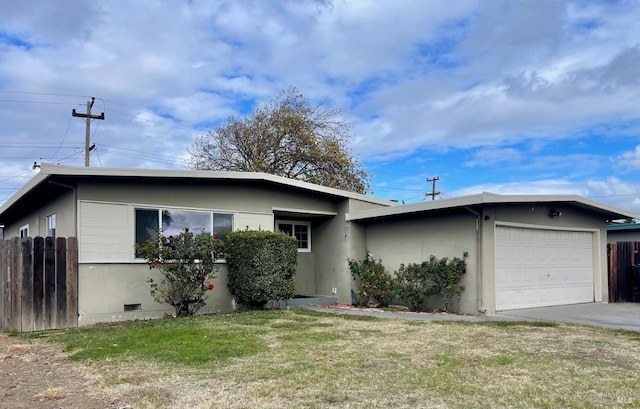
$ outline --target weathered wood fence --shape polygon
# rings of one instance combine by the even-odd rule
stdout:
[[[625,242],[613,242],[608,244],[608,267],[609,289],[609,302],[638,302],[640,282],[634,276],[634,266],[640,263],[640,242],[636,241],[629,241]]]
[[[38,237],[21,239],[16,237],[8,240],[0,240],[0,332],[26,332],[77,327],[78,323],[78,253],[77,239],[73,237],[65,238]]]

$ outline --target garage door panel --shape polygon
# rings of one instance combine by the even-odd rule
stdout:
[[[498,226],[496,230],[496,276],[495,280],[496,298],[496,309],[500,310],[590,302],[594,300],[593,267],[593,246],[592,233],[588,232],[562,231]]]

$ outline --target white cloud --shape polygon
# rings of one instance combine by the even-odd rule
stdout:
[[[627,183],[616,177],[608,177],[604,179],[592,179],[584,181],[576,181],[565,179],[556,179],[534,180],[521,182],[501,183],[489,183],[472,186],[448,193],[452,196],[459,196],[487,192],[499,194],[528,195],[532,194],[549,195],[559,195],[574,194],[593,199],[620,208],[640,213],[640,201],[636,196],[640,194],[640,183]]]
[[[618,166],[628,169],[640,169],[640,145],[635,147],[635,150],[625,152],[618,156],[616,159]]]
[[[453,196],[475,194],[485,192],[500,194],[525,195],[532,194],[554,195],[571,194],[585,195],[587,191],[584,185],[569,180],[555,179],[547,180],[535,180],[523,182],[497,183],[486,183],[468,187],[449,193]]]
[[[478,167],[495,166],[501,164],[511,164],[519,162],[524,158],[518,150],[511,148],[506,148],[504,149],[487,149],[478,151],[473,154],[471,159],[463,163],[463,166],[470,167]]]
[[[74,146],[82,147],[84,133],[82,121],[69,117],[72,107],[82,110],[88,96],[97,96],[96,111],[106,110],[107,120],[94,122],[95,138],[104,166],[179,166],[195,134],[194,123],[212,125],[231,113],[250,109],[252,102],[263,102],[293,84],[314,102],[324,98],[345,110],[345,117],[353,126],[353,150],[362,157],[388,161],[399,160],[414,152],[445,152],[458,149],[469,154],[465,158],[476,173],[498,166],[531,170],[531,184],[496,183],[495,189],[530,189],[527,193],[562,190],[591,193],[585,182],[570,182],[584,177],[606,182],[607,173],[595,177],[587,171],[607,169],[598,152],[543,153],[547,141],[566,140],[572,145],[594,133],[627,137],[632,147],[638,144],[640,125],[637,102],[640,98],[640,24],[640,6],[637,2],[527,1],[367,1],[261,1],[123,2],[107,1],[91,3],[75,0],[53,5],[11,1],[3,6],[0,22],[0,91],[21,91],[82,96],[0,94],[0,99],[29,101],[0,103],[0,139],[66,145],[63,149],[0,150],[0,160],[14,171],[41,158],[57,160],[75,153]],[[640,152],[630,146],[625,154],[609,154],[618,165],[638,169]]]

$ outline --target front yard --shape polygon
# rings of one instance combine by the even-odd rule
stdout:
[[[530,408],[640,408],[640,333],[566,325],[499,322],[481,324],[454,322],[414,322],[358,317],[338,316],[295,309],[284,311],[253,312],[177,320],[172,319],[88,328],[39,335],[65,347],[71,356],[99,378],[107,394],[120,397],[135,408]]]

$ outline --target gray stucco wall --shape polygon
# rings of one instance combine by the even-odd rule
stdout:
[[[140,184],[132,180],[118,183],[105,182],[84,184],[78,188],[78,199],[82,201],[121,203],[137,206],[170,207],[270,214],[277,208],[275,220],[289,219],[311,222],[311,252],[299,252],[295,292],[302,295],[331,294],[331,288],[340,288],[338,295],[349,301],[349,282],[347,278],[344,230],[344,215],[348,209],[347,204],[349,200],[268,185],[222,183],[218,184],[194,182],[188,183],[171,181]],[[80,284],[81,323],[113,319],[128,319],[133,316],[159,316],[172,310],[152,301],[148,293],[146,278],[150,273],[141,263],[129,263],[101,264],[92,262],[81,264],[81,281],[87,285]],[[230,311],[233,307],[232,298],[226,287],[226,273],[221,272],[217,279],[225,282],[216,283],[215,297],[202,312]],[[90,288],[95,283],[104,283],[108,281],[113,287],[114,299],[100,295]],[[141,303],[141,311],[123,312],[123,304]],[[315,212],[336,212],[337,216],[312,214]],[[272,225],[261,227],[265,229],[274,229]],[[304,211],[311,213],[305,218]]]
[[[160,318],[166,314],[172,315],[175,309],[167,304],[157,302],[150,296],[148,278],[161,279],[160,275],[157,269],[150,270],[146,263],[126,264],[114,264],[80,264],[78,273],[79,313],[79,325],[88,325],[100,322],[113,322],[126,320]],[[233,301],[227,287],[227,271],[225,265],[219,264],[219,270],[213,283],[215,287],[209,294],[205,305],[198,313],[216,313],[224,311],[230,311],[234,309]],[[140,304],[141,309],[137,311],[125,311],[124,305]]]
[[[317,250],[316,263],[316,290],[318,294],[331,294],[331,289],[336,288],[337,292],[336,294],[340,303],[351,303],[350,291],[351,285],[349,277],[347,264],[349,239],[346,233],[345,215],[349,209],[348,201],[344,202],[336,206],[337,216],[329,219],[322,220],[322,222],[317,224],[316,231],[317,231],[315,245]]]
[[[379,220],[366,225],[366,247],[372,254],[374,259],[380,259],[388,272],[393,273],[399,268],[400,264],[419,263],[429,259],[431,255],[441,258],[446,257],[450,258],[457,257],[462,258],[465,251],[469,253],[467,269],[463,284],[465,288],[459,303],[459,311],[463,313],[478,313],[476,280],[477,268],[477,247],[476,216],[468,211],[463,210],[449,213],[442,213],[427,215],[415,215],[408,217]],[[440,300],[434,299],[431,303],[431,308],[442,308]]]
[[[312,295],[317,294],[315,282],[315,252],[316,254],[315,243],[312,243],[312,252],[299,252],[297,257],[298,263],[295,280],[295,295]],[[316,236],[312,231],[312,237]]]
[[[31,237],[46,236],[47,228],[46,221],[48,216],[54,213],[56,214],[56,237],[75,237],[77,233],[76,228],[76,204],[73,190],[69,189],[58,197],[39,208],[35,211],[29,213],[9,224],[5,225],[4,234],[4,238],[7,239],[12,237],[19,236],[20,228],[25,225],[29,224],[29,232]]]

